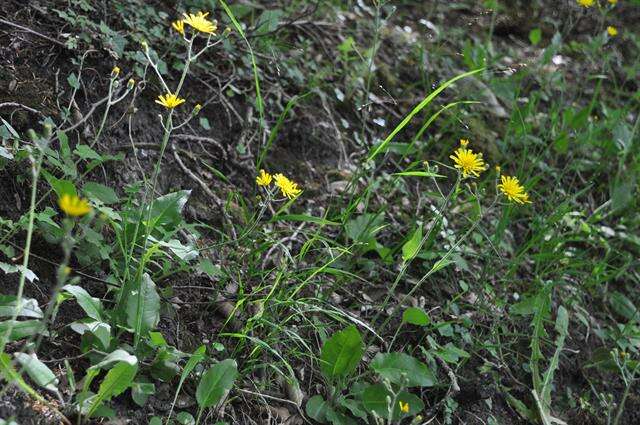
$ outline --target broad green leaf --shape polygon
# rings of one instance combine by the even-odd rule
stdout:
[[[383,384],[376,384],[366,387],[362,394],[362,399],[365,409],[370,412],[374,412],[379,416],[385,419],[389,419],[389,408],[387,400],[389,399],[393,400],[393,396]],[[392,410],[392,420],[397,420],[402,417],[414,416],[424,409],[424,404],[420,398],[403,390],[398,396],[396,402]],[[409,404],[409,412],[405,413],[400,411],[400,402]]]
[[[52,371],[43,363],[39,360],[35,354],[28,354],[20,352],[14,354],[16,359],[24,369],[32,381],[39,386],[47,389],[51,391],[58,392],[57,388],[58,380]]]
[[[151,228],[159,225],[163,226],[167,225],[172,227],[178,224],[182,219],[182,211],[188,199],[191,192],[190,190],[182,190],[164,195],[156,199],[152,204],[149,217]],[[146,218],[146,213],[144,217]]]
[[[315,395],[308,400],[305,409],[306,412],[309,417],[321,423],[326,423],[326,414],[328,403],[321,395]]]
[[[78,195],[74,183],[70,180],[59,179],[54,176],[43,170],[43,174],[45,178],[52,188],[56,194],[58,198],[59,198],[66,194],[74,196]]]
[[[137,365],[137,357],[128,353],[122,349],[117,349],[104,357],[102,361],[90,367],[89,370],[96,370],[115,363],[126,363],[130,365]]]
[[[402,259],[406,262],[414,258],[417,254],[419,250],[422,239],[422,227],[419,225],[413,233],[410,239],[406,241],[402,247]]]
[[[181,412],[176,415],[176,419],[179,424],[184,425],[194,425],[197,423],[196,422],[193,416],[188,412]]]
[[[155,394],[155,386],[153,383],[141,382],[133,382],[131,389],[132,398],[137,405],[141,407],[145,405],[147,400],[149,396]]]
[[[354,419],[335,409],[328,407],[326,413],[326,419],[333,425],[356,425],[358,424]]]
[[[26,383],[21,374],[18,373],[13,366],[10,356],[6,353],[2,352],[0,355],[0,371],[5,381],[16,385],[26,393],[33,397],[34,399],[42,401],[43,400],[42,396],[29,385]]]
[[[87,145],[77,145],[74,151],[74,153],[84,160],[103,160],[102,156]]]
[[[15,321],[8,320],[6,321],[0,322],[0,338],[7,332],[10,327],[12,329],[8,339],[12,341],[35,335],[40,333],[44,333],[48,335],[48,331],[44,330],[44,325],[39,320]]]
[[[441,358],[443,360],[448,363],[457,363],[460,358],[468,358],[471,356],[467,352],[457,347],[451,343],[448,343],[444,346],[439,347],[434,354]]]
[[[378,353],[373,360],[370,366],[377,374],[395,384],[407,387],[430,387],[434,385],[437,379],[434,373],[430,370],[428,366],[413,357],[403,353],[393,352],[395,353]]]
[[[12,273],[18,273],[24,271],[25,277],[30,283],[38,279],[37,275],[32,271],[30,269],[26,268],[21,264],[17,265],[0,262],[0,270],[7,274]]]
[[[83,187],[83,191],[89,198],[93,200],[97,200],[105,204],[110,204],[117,203],[119,199],[115,191],[111,188],[102,184],[94,182],[87,182]]]
[[[138,330],[141,335],[145,335],[157,326],[159,320],[160,306],[160,298],[157,292],[155,283],[151,279],[149,275],[145,273],[142,278],[141,283],[137,290],[132,292],[127,301],[127,322],[130,327]],[[139,291],[141,291],[141,298],[138,297]]]
[[[404,323],[408,323],[414,325],[421,326],[425,326],[429,324],[430,320],[427,314],[423,309],[415,307],[409,307],[403,312],[403,316],[402,320]]]
[[[623,317],[628,320],[634,320],[632,319],[640,320],[640,316],[638,312],[637,308],[629,298],[619,292],[616,291],[611,293],[609,300],[611,305],[615,312]]]
[[[43,313],[38,304],[37,300],[30,298],[23,298],[22,301],[20,310],[18,312],[17,317],[43,318]],[[17,301],[15,296],[0,295],[0,316],[5,316],[12,317],[17,306]]]
[[[81,307],[89,317],[98,321],[102,321],[102,314],[103,310],[102,305],[99,299],[91,296],[84,288],[74,285],[66,285],[61,289],[66,292],[67,292],[73,296]]]
[[[102,349],[106,349],[109,347],[111,340],[111,326],[107,323],[86,318],[86,319],[79,320],[70,324],[71,329],[80,335],[84,335],[85,332],[89,332],[97,338],[103,346]]]
[[[111,369],[109,371],[100,385],[98,392],[92,400],[87,417],[91,417],[98,407],[100,407],[104,401],[110,400],[112,397],[117,396],[126,390],[132,384],[138,368],[137,364],[133,365],[127,362],[119,362]]]
[[[170,417],[173,410],[176,402],[181,389],[185,381],[189,375],[198,364],[204,360],[206,351],[206,345],[201,345],[190,357],[183,369],[174,397],[170,410],[169,415]]]
[[[320,368],[326,378],[331,379],[347,376],[354,372],[358,365],[364,352],[362,337],[355,326],[351,325],[345,329],[336,333],[324,343],[321,351],[320,360],[321,361]]]
[[[205,408],[213,406],[220,402],[227,393],[232,387],[238,373],[236,361],[232,359],[227,359],[214,365],[205,372],[200,381],[196,391],[196,399],[198,404],[201,408]]]

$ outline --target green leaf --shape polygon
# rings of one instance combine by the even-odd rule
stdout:
[[[137,357],[129,354],[129,353],[122,349],[117,349],[104,357],[102,361],[90,367],[89,370],[96,370],[110,365],[114,363],[126,363],[130,365],[137,365]]]
[[[37,300],[30,298],[23,298],[22,301],[20,310],[18,312],[17,317],[28,317],[37,319],[43,317],[43,313],[38,304]],[[4,316],[13,317],[13,315],[17,306],[17,301],[15,296],[0,295],[0,316]]]
[[[141,335],[146,335],[148,331],[154,329],[157,325],[159,321],[160,305],[160,298],[157,292],[155,283],[151,279],[149,275],[145,273],[142,278],[140,285],[137,290],[132,292],[131,296],[128,297],[126,310],[127,314],[127,322],[130,327],[138,330]],[[139,301],[138,291],[142,293]]]
[[[358,365],[364,352],[362,337],[355,326],[351,325],[345,329],[336,333],[329,339],[324,344],[321,351],[320,360],[321,361],[320,368],[326,378],[331,379],[347,376],[354,372]]]
[[[407,387],[430,387],[434,385],[437,379],[434,373],[430,370],[428,366],[413,357],[403,353],[378,353],[371,363],[370,367],[384,379],[386,379],[395,384]]]
[[[471,356],[467,352],[457,347],[451,343],[448,343],[444,346],[441,347],[433,353],[443,360],[448,363],[457,363],[460,358],[468,358]]]
[[[25,277],[29,282],[33,282],[34,280],[38,280],[37,276],[34,272],[27,268],[26,268],[21,264],[17,265],[0,262],[0,270],[7,274],[12,273],[16,273],[24,271]]]
[[[389,419],[389,407],[387,401],[388,398],[393,400],[393,396],[383,384],[377,384],[366,387],[362,394],[362,399],[365,409],[370,412],[372,411],[384,419]],[[397,420],[402,417],[414,416],[424,409],[424,404],[420,398],[410,393],[404,391],[398,394],[396,403],[393,407],[392,412],[392,420]],[[400,411],[400,402],[409,404],[409,412],[405,413]]]
[[[421,326],[425,326],[429,324],[430,320],[427,314],[423,309],[415,307],[409,307],[403,312],[403,316],[402,320],[404,323],[408,323],[414,325]]]
[[[37,320],[15,321],[8,320],[6,321],[0,322],[0,337],[6,333],[11,326],[12,330],[9,336],[9,340],[13,341],[17,340],[40,333],[49,333],[44,328],[43,323]]]
[[[196,422],[193,416],[188,412],[181,412],[176,415],[176,419],[179,424],[184,425],[195,425]]]
[[[190,357],[183,369],[175,394],[170,410],[169,415],[170,417],[173,410],[176,402],[181,389],[185,381],[189,375],[198,364],[204,360],[206,351],[206,345],[201,345]]]
[[[154,227],[159,225],[163,226],[167,225],[173,227],[182,221],[182,211],[188,199],[191,192],[190,190],[181,190],[183,191],[174,192],[160,197],[155,200],[152,205],[149,217],[150,221],[149,226]]]
[[[139,382],[133,382],[131,391],[132,395],[132,398],[137,405],[141,407],[145,405],[147,400],[149,396],[155,394],[155,386],[153,383]]]
[[[87,145],[77,145],[74,151],[74,153],[84,160],[90,160],[92,159],[102,161],[103,157]]]
[[[448,80],[423,99],[395,128],[384,141],[373,148],[371,153],[368,158],[369,161],[373,160],[381,151],[385,150],[386,147],[403,128],[407,126],[414,116],[427,106],[445,89],[460,79],[472,76],[484,70],[484,68],[473,70],[459,75]]]
[[[530,31],[529,35],[529,39],[532,44],[534,46],[539,44],[541,40],[542,36],[542,32],[540,28],[535,28]]]
[[[306,412],[309,417],[321,423],[326,423],[326,414],[328,403],[321,395],[315,395],[308,400],[305,409]]]
[[[103,321],[102,314],[103,310],[102,305],[99,299],[91,296],[84,288],[74,285],[65,285],[62,290],[72,295],[81,307],[89,317],[98,321]]]
[[[39,360],[35,354],[28,355],[30,354],[19,352],[14,354],[15,358],[25,370],[32,381],[40,387],[56,392],[58,391],[57,386],[58,380],[53,372],[43,363]]]
[[[619,292],[615,291],[616,292],[611,293],[609,301],[614,311],[623,317],[628,320],[640,319],[637,308],[629,298]]]
[[[117,396],[126,390],[132,384],[138,368],[137,364],[132,365],[127,362],[120,362],[115,365],[107,374],[102,382],[96,395],[91,401],[91,404],[87,416],[91,417],[98,407],[100,407],[104,401],[110,400],[112,397]]]
[[[205,372],[200,381],[196,391],[196,399],[198,404],[201,408],[205,408],[213,406],[220,402],[227,393],[232,387],[238,373],[236,361],[232,359],[227,359],[214,365]]]
[[[87,318],[88,319],[79,320],[70,324],[71,329],[81,335],[84,335],[85,332],[89,332],[97,338],[103,346],[102,349],[106,349],[109,347],[111,340],[111,326],[107,323],[97,321]]]
[[[38,394],[32,387],[28,385],[19,373],[14,369],[10,356],[6,353],[2,352],[0,355],[0,371],[5,380],[8,382],[18,386],[26,393],[33,397],[35,400],[43,401],[43,397]]]
[[[77,90],[80,88],[79,80],[75,74],[76,73],[72,73],[68,75],[67,80],[67,81],[71,87]]]
[[[59,179],[54,176],[43,170],[43,174],[45,178],[52,188],[56,194],[58,198],[59,198],[66,194],[74,196],[78,195],[74,183],[70,180]]]
[[[83,191],[90,199],[94,200],[98,200],[105,204],[109,204],[118,203],[119,199],[117,195],[113,189],[104,185],[94,182],[87,182],[83,187]]]
[[[402,259],[406,262],[412,259],[416,256],[419,251],[420,246],[422,239],[422,227],[419,225],[413,233],[410,239],[406,241],[402,247]]]

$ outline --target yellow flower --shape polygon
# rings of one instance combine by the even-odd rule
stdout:
[[[496,173],[499,174],[501,173],[501,167],[498,165],[496,165],[495,168]]]
[[[587,8],[593,6],[595,2],[595,0],[577,0],[577,3],[581,6]]]
[[[65,194],[59,198],[58,203],[61,210],[70,216],[78,217],[83,216],[90,212],[92,209],[87,200],[82,199],[75,195]]]
[[[616,5],[618,2],[618,0],[608,0],[609,3],[613,5]]]
[[[181,35],[184,36],[185,32],[184,27],[184,21],[182,20],[177,20],[172,23],[172,27]]]
[[[409,404],[410,403],[406,402],[399,401],[400,411],[404,413],[408,413],[409,411]]]
[[[299,195],[302,191],[298,187],[298,185],[283,175],[279,173],[272,176],[274,177],[276,186],[280,189],[284,197],[291,199]]]
[[[159,104],[164,106],[169,109],[172,109],[176,107],[185,102],[185,99],[178,98],[176,94],[168,93],[165,95],[159,95],[157,100],[154,101]]]
[[[66,276],[70,275],[72,271],[71,267],[67,266],[66,265],[63,269],[63,274]]]
[[[497,186],[506,197],[510,200],[519,204],[530,203],[529,196],[523,188],[518,179],[519,178],[502,175],[501,178],[501,183]]]
[[[272,180],[272,175],[268,173],[263,169],[261,169],[259,175],[256,177],[256,181],[257,185],[262,186],[267,186],[271,184]]]
[[[454,155],[450,155],[450,157],[455,163],[454,167],[461,170],[463,177],[473,176],[478,177],[480,172],[484,171],[487,168],[482,157],[482,153],[474,153],[471,149],[467,149],[463,146],[454,151]]]
[[[469,143],[469,140],[467,139],[460,139],[460,145],[461,147],[465,147],[465,149],[468,145]]]
[[[608,26],[607,28],[607,32],[609,36],[614,37],[618,34],[618,31],[616,27],[612,26]]]
[[[118,66],[114,66],[111,73],[112,77],[117,77],[120,73],[121,71],[119,67]]]
[[[189,25],[196,30],[205,33],[212,34],[216,31],[217,27],[217,23],[211,21],[206,18],[209,13],[198,12],[197,14],[184,14],[184,23]]]

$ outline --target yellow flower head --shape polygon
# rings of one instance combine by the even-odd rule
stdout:
[[[298,185],[283,175],[279,173],[272,176],[274,177],[276,186],[280,189],[283,195],[284,196],[290,199],[292,199],[297,196],[302,192],[298,187]]]
[[[586,8],[594,6],[595,0],[577,0],[577,3],[581,6]]]
[[[118,66],[114,66],[111,73],[112,77],[117,77],[120,73],[121,71],[119,67]]]
[[[82,199],[75,195],[65,194],[58,199],[58,204],[61,210],[70,216],[79,217],[83,216],[89,213],[92,209],[87,200],[86,199]]]
[[[502,175],[501,178],[501,183],[497,186],[506,197],[511,201],[521,204],[527,203],[531,203],[528,195],[519,181],[518,178]]]
[[[215,21],[211,21],[206,18],[209,13],[198,12],[197,14],[184,14],[184,23],[189,25],[196,30],[204,33],[211,34],[215,33],[217,28],[217,24]]]
[[[496,173],[499,174],[501,173],[501,167],[498,165],[496,165],[495,168]]]
[[[614,37],[618,34],[618,31],[616,27],[612,26],[608,26],[607,28],[607,32],[609,36]]]
[[[465,149],[468,145],[469,143],[469,140],[467,139],[460,139],[460,145],[461,147],[465,147]]]
[[[272,175],[268,173],[263,169],[261,169],[259,174],[256,178],[256,182],[258,186],[261,186],[265,187],[271,184],[272,180]]]
[[[613,5],[616,5],[618,2],[618,0],[608,0],[609,3]]]
[[[399,401],[399,403],[400,411],[403,413],[408,413],[409,411],[409,403],[407,402]]]
[[[165,94],[167,95],[159,95],[157,100],[155,102],[169,109],[172,109],[176,107],[185,102],[185,99],[180,99],[177,95],[170,93]]]
[[[71,267],[67,266],[66,265],[63,269],[63,274],[66,276],[70,275],[72,272],[72,271]]]
[[[184,36],[185,32],[184,27],[184,21],[182,20],[177,20],[172,23],[172,26],[176,31],[178,33],[182,36]]]
[[[478,177],[480,172],[484,171],[487,167],[482,157],[482,153],[475,153],[470,149],[465,148],[464,145],[455,151],[454,150],[454,155],[450,155],[450,157],[455,163],[454,167],[460,170],[465,178],[469,176]]]

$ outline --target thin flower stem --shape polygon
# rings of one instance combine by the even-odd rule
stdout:
[[[39,153],[37,160],[35,160],[31,156],[32,164],[32,184],[30,200],[29,216],[25,246],[23,252],[23,259],[16,297],[15,307],[8,325],[7,329],[2,337],[0,341],[0,353],[3,353],[13,330],[14,325],[22,308],[23,294],[29,262],[32,237],[34,228],[35,213],[37,192],[38,182],[45,150],[38,147]],[[37,146],[37,140],[34,144]]]

